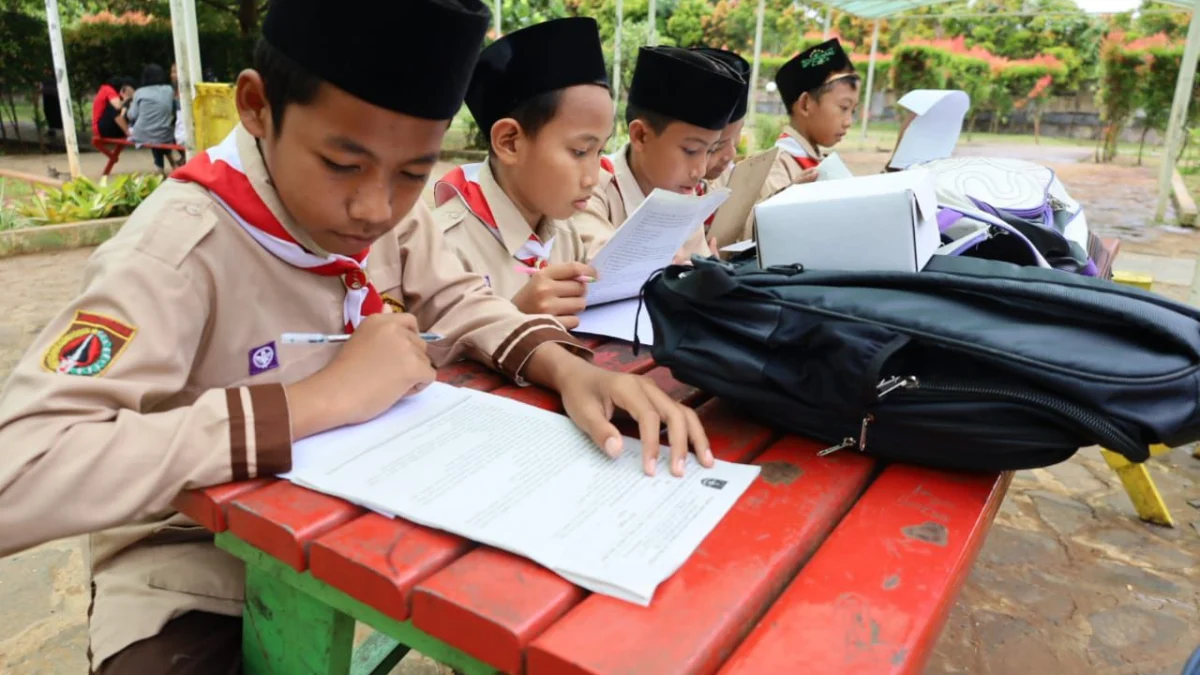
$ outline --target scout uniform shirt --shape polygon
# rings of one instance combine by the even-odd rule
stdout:
[[[602,159],[603,170],[585,209],[573,218],[572,222],[586,248],[589,259],[599,251],[615,231],[646,198],[639,185],[628,162],[630,146],[627,142],[618,152]],[[680,250],[688,256],[697,254],[707,258],[710,254],[702,227],[689,237]]]
[[[213,546],[211,534],[172,509],[171,501],[183,490],[286,472],[291,466],[291,425],[284,387],[321,370],[339,351],[335,345],[283,345],[278,341],[284,331],[342,333],[350,277],[322,276],[285,262],[261,245],[210,192],[196,184],[168,180],[138,208],[118,234],[96,251],[87,264],[83,292],[46,327],[17,366],[0,397],[0,557],[44,541],[88,532],[94,597],[91,612],[91,658],[94,667],[133,642],[156,635],[169,620],[192,610],[240,616],[244,576],[241,562]],[[429,210],[419,204],[370,249],[368,273],[386,303],[414,314],[422,328],[445,336],[428,350],[436,365],[467,355],[515,379],[537,346],[553,340],[580,351],[571,337],[550,317],[525,315],[486,289],[479,277],[464,272],[434,225]],[[232,154],[260,200],[306,248],[318,250],[290,220],[272,187],[254,139],[240,125],[219,149]]]
[[[434,222],[467,270],[482,276],[496,294],[510,300],[529,280],[529,276],[515,271],[518,266],[540,269],[545,265],[587,260],[583,240],[569,222],[543,218],[536,230],[531,230],[526,220],[497,182],[488,162],[465,165],[454,170],[435,185],[435,202],[438,206],[433,213]]]

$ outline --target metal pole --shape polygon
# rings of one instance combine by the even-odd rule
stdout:
[[[832,6],[827,6],[827,8],[824,20],[823,31],[823,40],[828,40],[830,35],[832,14],[833,9]]]
[[[193,85],[187,43],[187,37],[185,0],[170,0],[170,10],[175,57],[177,68],[180,109],[178,113],[182,116],[185,132],[185,147],[189,158],[196,154],[195,133],[193,115]]]
[[[1193,9],[1188,31],[1186,45],[1177,79],[1164,150],[1164,155],[1159,171],[1155,219],[1157,223],[1163,221],[1175,166],[1175,157],[1181,141],[1183,127],[1193,87],[1197,66],[1197,59],[1200,55],[1200,5]]]
[[[657,46],[656,21],[656,0],[649,0],[648,14],[649,26],[648,44],[651,46]]]
[[[872,34],[870,54],[866,87],[862,109],[862,137],[865,141],[867,137],[873,89],[878,40],[880,25],[880,20],[875,18]]]
[[[756,98],[760,69],[763,27],[765,11],[765,0],[758,0],[756,12],[756,21],[751,78],[749,84],[746,126],[751,130],[755,129],[756,109]],[[748,138],[757,138],[752,132]]]
[[[623,0],[617,0],[615,9],[616,13],[616,22],[614,40],[613,73],[613,78],[612,87],[614,104],[619,105],[621,85],[622,38],[623,20]]]
[[[502,0],[495,0],[494,5],[494,14],[496,37],[498,38],[502,36]]]
[[[67,153],[69,170],[73,180],[81,175],[78,152],[75,123],[61,31],[61,26],[57,0],[46,0],[47,21],[52,51],[52,56],[61,114],[64,121],[63,126],[64,140]]]

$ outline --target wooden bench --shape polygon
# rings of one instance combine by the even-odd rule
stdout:
[[[91,142],[92,146],[109,159],[101,175],[106,176],[110,175],[112,170],[117,163],[125,147],[135,146],[135,143],[127,139],[120,139],[94,136]],[[186,153],[185,147],[175,144],[160,144],[149,143],[138,146],[140,147]]]
[[[1009,481],[1005,474],[964,474],[883,464],[857,452],[818,457],[819,443],[773,433],[726,404],[678,382],[644,355],[635,357],[624,344],[592,340],[598,365],[614,370],[644,374],[699,412],[720,459],[760,464],[763,473],[681,569],[660,586],[648,609],[588,592],[525,559],[402,520],[385,518],[343,501],[284,482],[259,480],[184,493],[174,502],[180,510],[216,534],[217,544],[247,562],[246,617],[256,629],[245,633],[245,672],[366,672],[361,664],[387,664],[411,647],[467,675],[502,672],[534,675],[642,673],[664,675],[734,672],[920,672],[991,523]],[[462,363],[439,370],[440,381],[492,392],[552,410],[561,408],[557,396],[540,389],[514,387],[474,364]],[[377,630],[369,654],[350,651],[355,618]],[[786,636],[794,653],[768,658],[767,644]],[[787,665],[797,652],[814,657],[798,670]]]

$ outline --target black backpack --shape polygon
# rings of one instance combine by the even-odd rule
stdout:
[[[648,280],[641,292],[655,332],[652,356],[677,379],[736,404],[768,426],[824,442],[828,452],[858,450],[877,457],[945,468],[1004,470],[1044,466],[1067,459],[1080,447],[1098,444],[1137,462],[1146,460],[1151,443],[1181,444],[1200,439],[1200,312],[1145,291],[1090,277],[975,258],[938,256],[920,273],[807,271],[800,266],[759,270],[756,264],[695,259],[694,267],[672,266]]]

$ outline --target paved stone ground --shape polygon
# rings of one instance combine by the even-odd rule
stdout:
[[[1017,474],[984,549],[950,615],[926,674],[1037,675],[1048,674],[1177,675],[1185,658],[1200,642],[1200,465],[1185,448],[1150,463],[1152,472],[1177,521],[1176,530],[1141,524],[1116,479],[1092,448],[1061,465]],[[86,581],[79,539],[54,542],[0,561],[0,673],[84,674]],[[1200,255],[1200,234],[1147,228],[1153,206],[1154,173],[1146,169],[1078,164],[1076,155],[1058,148],[1051,164],[1077,199],[1084,203],[1094,230],[1120,234],[1132,262],[1162,271],[1176,284],[1156,284],[1156,290],[1186,302],[1190,294],[1186,272]],[[76,291],[87,249],[0,260],[0,376],[2,380],[49,316]],[[878,153],[846,153],[847,163],[859,173],[878,169],[886,157]],[[439,668],[414,655],[396,670],[407,675],[433,675]]]

